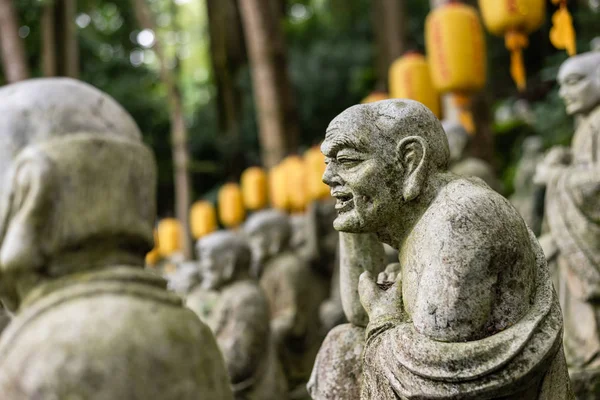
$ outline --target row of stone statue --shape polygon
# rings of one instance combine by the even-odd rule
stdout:
[[[571,58],[561,67],[558,78],[568,111],[579,119],[571,148],[552,149],[537,168],[533,179],[546,187],[545,217],[549,228],[539,242],[511,203],[482,181],[448,172],[451,156],[447,136],[438,119],[421,103],[398,99],[350,107],[330,123],[321,147],[327,164],[323,179],[335,200],[335,205],[317,204],[296,237],[289,218],[268,210],[252,216],[239,234],[219,232],[198,242],[200,280],[186,296],[187,309],[179,295],[167,290],[167,281],[143,268],[145,255],[153,246],[156,164],[134,121],[113,99],[84,83],[66,79],[39,79],[0,88],[0,296],[10,319],[0,338],[0,391],[2,399],[269,399],[301,396],[309,372],[308,394],[314,399],[406,400],[411,399],[575,399],[596,399],[600,342],[597,323],[600,286],[600,53],[588,53]],[[328,283],[333,272],[336,236],[328,229],[332,207],[337,212],[332,225],[339,233],[339,297],[347,322],[329,331],[316,355],[327,313]],[[398,250],[397,262],[388,263],[382,242]]]

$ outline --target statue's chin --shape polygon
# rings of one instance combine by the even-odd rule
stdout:
[[[354,211],[350,211],[339,215],[333,222],[333,226],[337,231],[349,233],[365,233],[364,228],[360,222],[359,218],[355,215]]]

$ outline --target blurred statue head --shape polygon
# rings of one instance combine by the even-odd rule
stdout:
[[[217,290],[228,283],[244,277],[249,276],[249,271],[251,259],[251,254],[250,249],[243,237],[233,231],[221,230],[208,235],[198,240],[196,247],[197,251],[200,276],[203,288],[208,289]]]
[[[277,210],[271,209],[254,213],[249,217],[244,225],[244,231],[252,253],[252,273],[254,277],[259,277],[264,263],[289,248],[292,230],[289,216]]]
[[[330,123],[320,150],[325,154],[327,166],[322,180],[331,187],[331,195],[337,199],[336,208],[338,215],[334,222],[335,230],[355,233],[378,232],[387,229],[389,222],[407,212],[405,205],[417,199],[428,185],[429,177],[440,171],[446,170],[449,160],[448,141],[439,120],[427,107],[416,101],[395,99],[353,106],[343,112]]]
[[[528,156],[537,154],[542,153],[543,149],[543,142],[541,137],[537,136],[528,136],[523,142],[522,147],[524,156]]]
[[[144,254],[153,247],[152,228],[155,216],[155,162],[151,151],[142,144],[140,131],[131,117],[114,99],[85,83],[65,78],[53,78],[25,81],[0,88],[0,112],[3,117],[0,121],[0,278],[3,300],[13,308],[24,295],[39,282],[73,272],[115,265],[143,265]]]
[[[464,156],[465,151],[470,141],[470,137],[466,130],[459,122],[448,120],[444,120],[442,123],[443,128],[447,136],[450,154],[450,162],[453,163],[460,161]]]
[[[580,114],[586,115],[594,109],[600,104],[600,52],[588,52],[568,58],[560,67],[557,80],[560,85],[559,94],[565,104],[567,113],[571,115]]]

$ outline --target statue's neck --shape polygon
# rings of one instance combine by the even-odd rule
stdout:
[[[391,246],[396,249],[401,249],[404,243],[418,222],[425,213],[437,196],[440,190],[448,184],[451,180],[458,179],[456,175],[446,172],[437,172],[428,178],[428,181],[417,198],[408,202],[399,202],[399,208],[396,213],[396,217],[389,220],[382,231],[377,233],[378,240]]]

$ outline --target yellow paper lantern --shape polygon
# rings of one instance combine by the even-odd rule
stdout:
[[[152,250],[148,253],[146,255],[145,259],[145,263],[147,266],[154,267],[160,260],[159,244],[158,233],[156,229],[155,228],[153,232],[154,240],[154,246]]]
[[[252,210],[258,210],[266,207],[268,202],[268,181],[266,171],[259,167],[250,167],[243,172],[241,176],[241,184],[244,204],[247,209]]]
[[[470,109],[470,96],[484,87],[486,79],[486,58],[484,34],[478,14],[475,8],[465,4],[452,2],[436,8],[427,15],[425,36],[427,53],[427,58],[434,87],[441,93],[452,93],[460,112],[460,121],[469,133],[473,133],[475,129]]]
[[[559,49],[565,49],[570,56],[576,55],[576,36],[572,21],[572,17],[567,8],[567,0],[552,0],[553,4],[559,4],[559,9],[552,15],[552,21],[553,25],[550,32],[550,39],[552,44]]]
[[[287,192],[290,210],[293,212],[301,212],[305,210],[308,202],[307,180],[306,173],[306,167],[303,160],[300,156],[295,155],[287,157],[283,162],[282,165],[286,173]]]
[[[245,213],[243,202],[242,192],[239,185],[235,183],[228,183],[221,187],[218,193],[218,211],[219,217],[223,225],[228,228],[233,228],[239,226],[244,221]]]
[[[330,196],[330,190],[329,186],[322,182],[322,177],[326,169],[325,161],[325,157],[320,150],[319,146],[313,146],[304,153],[304,159],[306,167],[306,175],[307,192],[309,200],[312,201],[324,199]]]
[[[525,89],[526,85],[526,74],[522,54],[522,50],[528,46],[528,40],[527,35],[541,27],[545,19],[546,5],[545,0],[479,0],[479,6],[481,10],[484,22],[487,28],[492,34],[505,37],[505,46],[511,53],[511,75],[517,86],[521,91]]]
[[[190,210],[190,229],[194,239],[199,239],[204,236],[215,231],[218,228],[216,212],[215,208],[211,202],[205,201],[197,201],[192,206]]]
[[[285,166],[281,163],[270,169],[268,177],[269,181],[269,198],[272,207],[285,212],[290,211],[290,204],[288,194],[287,179]]]
[[[408,53],[394,61],[389,70],[389,90],[391,98],[405,98],[419,101],[429,108],[438,118],[441,118],[441,109],[439,93],[434,87],[432,82],[428,64],[426,58],[422,55],[418,53]]]
[[[159,254],[163,257],[167,257],[181,250],[183,237],[183,229],[179,221],[174,218],[166,218],[159,221],[157,228],[158,246]]]
[[[389,99],[389,97],[388,93],[381,91],[375,91],[371,93],[361,101],[361,104],[363,104],[375,102]]]

